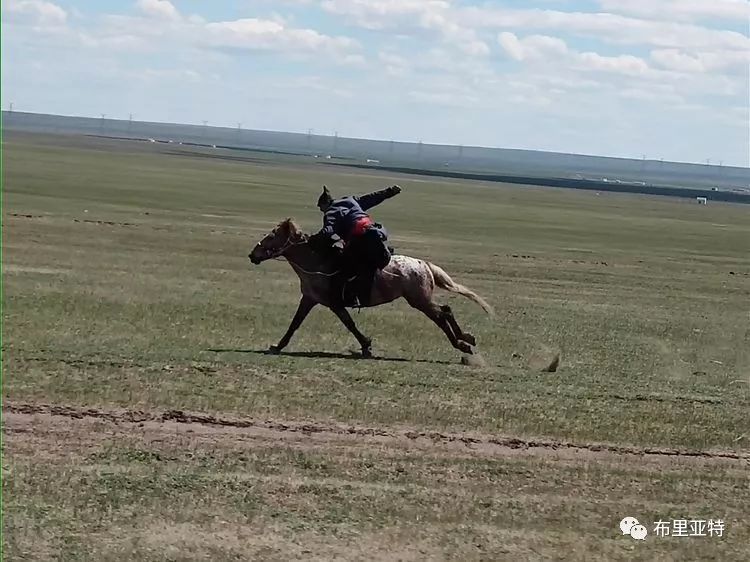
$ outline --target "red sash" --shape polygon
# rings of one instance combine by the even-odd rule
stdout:
[[[373,224],[372,219],[368,216],[364,216],[357,219],[356,220],[353,227],[351,232],[351,236],[359,236],[363,235],[367,228]]]

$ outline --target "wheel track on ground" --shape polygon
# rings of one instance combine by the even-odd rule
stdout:
[[[210,414],[192,413],[174,409],[161,412],[149,412],[137,410],[107,410],[65,405],[5,402],[2,411],[18,415],[35,416],[60,416],[73,419],[98,419],[119,424],[162,423],[171,423],[243,429],[257,429],[289,434],[344,436],[413,441],[428,440],[434,443],[462,444],[469,448],[482,447],[500,455],[505,451],[564,451],[636,457],[668,457],[682,459],[727,460],[750,461],[750,453],[721,450],[694,450],[652,447],[640,447],[602,443],[579,443],[559,440],[527,439],[510,436],[476,435],[461,433],[368,427],[355,425],[330,423],[269,420],[222,417]]]

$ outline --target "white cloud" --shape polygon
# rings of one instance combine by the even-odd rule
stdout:
[[[199,72],[191,69],[151,69],[149,68],[139,74],[140,79],[161,81],[166,80],[182,83],[195,83],[200,82],[203,78]]]
[[[62,8],[54,3],[41,0],[7,0],[3,5],[3,9],[12,16],[22,18],[29,23],[36,25],[64,25],[67,20],[67,12]]]
[[[565,53],[567,46],[562,40],[548,35],[530,35],[521,40],[513,31],[549,30],[572,35],[584,36],[623,46],[649,46],[658,52],[652,60],[660,69],[684,71],[720,70],[744,64],[744,59],[731,51],[750,52],[750,38],[736,31],[706,27],[689,22],[710,16],[727,19],[746,19],[750,12],[750,4],[741,0],[600,0],[600,5],[613,13],[574,12],[558,10],[524,9],[508,9],[489,5],[471,7],[443,0],[322,0],[321,7],[327,12],[341,16],[361,27],[402,34],[436,33],[444,42],[465,55],[480,57],[488,55],[491,50],[483,36],[486,31],[500,31],[497,41],[506,54],[516,60],[530,61],[556,58]],[[649,63],[627,53],[610,58],[592,53],[579,56],[578,66],[595,70],[633,74],[645,72]],[[700,59],[700,63],[692,64],[685,56]],[[721,53],[719,58],[704,54],[710,52]],[[684,60],[676,61],[675,49]],[[732,62],[720,64],[720,57]],[[391,67],[390,72],[399,70]]]
[[[698,58],[686,54],[676,49],[664,49],[652,51],[651,58],[655,63],[664,68],[685,72],[705,72],[705,67]]]
[[[284,54],[303,59],[315,54],[329,55],[327,61],[346,66],[364,66],[366,61],[357,42],[351,38],[330,36],[308,28],[289,27],[281,18],[270,19],[248,18],[228,21],[210,22],[199,16],[182,17],[178,13],[177,17],[166,17],[156,26],[150,16],[136,16],[108,15],[101,18],[97,24],[86,31],[84,43],[91,47],[110,47],[114,50],[149,51],[156,53],[166,51],[187,52],[186,49],[194,49],[193,53],[200,51],[205,54],[211,52],[229,57],[228,50],[260,51]]]
[[[550,55],[558,58],[568,52],[567,44],[562,40],[558,38],[542,35],[533,35],[520,39],[513,33],[508,32],[501,32],[498,37],[498,41],[501,46],[510,57],[518,61],[531,60],[549,60]]]
[[[608,56],[603,56],[594,52],[584,52],[577,55],[577,65],[584,70],[617,73],[632,76],[646,74],[649,70],[649,66],[643,59],[630,55]]]
[[[463,107],[470,107],[476,104],[478,100],[475,96],[459,92],[443,91],[432,91],[417,90],[408,92],[408,97],[413,101],[423,104],[435,105],[458,108]]]
[[[648,45],[664,48],[705,49],[731,49],[746,50],[750,49],[750,38],[734,31],[708,28],[691,24],[664,22],[640,19],[607,13],[565,12],[561,11],[530,9],[526,10],[491,8],[467,8],[460,10],[456,10],[453,16],[459,24],[471,29],[492,29],[557,30],[561,32],[592,37],[611,43],[625,45]]]
[[[502,32],[498,37],[498,42],[509,56],[515,60],[520,61],[527,57],[526,50],[516,35],[510,32]]]
[[[404,76],[411,71],[411,66],[405,58],[397,54],[389,52],[380,52],[378,55],[378,59],[387,74],[394,77],[400,76]]]
[[[375,30],[387,30],[401,32],[412,30],[417,30],[435,33],[446,42],[465,54],[473,56],[486,56],[491,52],[487,43],[478,38],[475,31],[459,24],[456,19],[450,3],[443,0],[324,0],[321,7],[327,12],[345,17],[360,27]]]
[[[498,37],[499,43],[508,56],[519,62],[562,66],[566,68],[590,72],[616,73],[631,76],[645,74],[650,70],[647,62],[640,58],[630,55],[604,56],[594,52],[577,52],[568,48],[567,44],[559,38],[542,35],[532,35],[521,38],[510,32],[501,32]]]
[[[742,22],[746,24],[750,18],[750,3],[746,0],[605,0],[599,0],[598,4],[606,11],[665,21],[698,21],[713,20]]]
[[[681,96],[675,93],[640,87],[632,87],[618,90],[619,95],[624,98],[638,101],[653,102],[662,104],[666,103],[672,105],[685,103],[685,99]]]
[[[379,29],[390,28],[422,21],[428,23],[430,19],[447,12],[450,8],[450,3],[443,0],[323,0],[322,5],[323,9],[334,14],[346,16],[355,21],[357,25],[371,29]]]
[[[204,26],[207,35],[203,40],[210,45],[216,47],[228,47],[252,50],[266,50],[307,53],[325,51],[335,53],[345,53],[359,47],[358,43],[347,37],[331,37],[310,29],[289,28],[280,22],[253,18],[246,18],[237,20],[209,23]]]
[[[81,40],[87,46],[97,48],[108,48],[116,51],[137,52],[145,52],[149,48],[142,38],[132,34],[119,34],[117,35],[106,35],[98,39],[87,35],[82,35]]]
[[[750,51],[727,50],[703,52],[689,54],[676,49],[660,49],[651,51],[651,59],[660,67],[671,70],[694,73],[704,73],[718,71],[735,70],[747,72],[750,67]]]
[[[178,11],[172,3],[168,0],[137,0],[137,6],[146,16],[171,20],[177,20],[181,17]]]

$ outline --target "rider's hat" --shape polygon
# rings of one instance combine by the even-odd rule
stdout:
[[[317,204],[319,207],[322,206],[327,205],[333,202],[333,198],[328,189],[324,184],[323,191],[319,197]]]

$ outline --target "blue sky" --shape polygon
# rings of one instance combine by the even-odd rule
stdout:
[[[357,137],[545,150],[615,156],[750,165],[749,96],[750,40],[748,33],[750,6],[746,0],[379,0],[127,0],[5,0],[2,5],[2,95],[5,110],[11,101],[17,110],[121,118],[188,123],[207,121],[214,125],[318,133]]]

